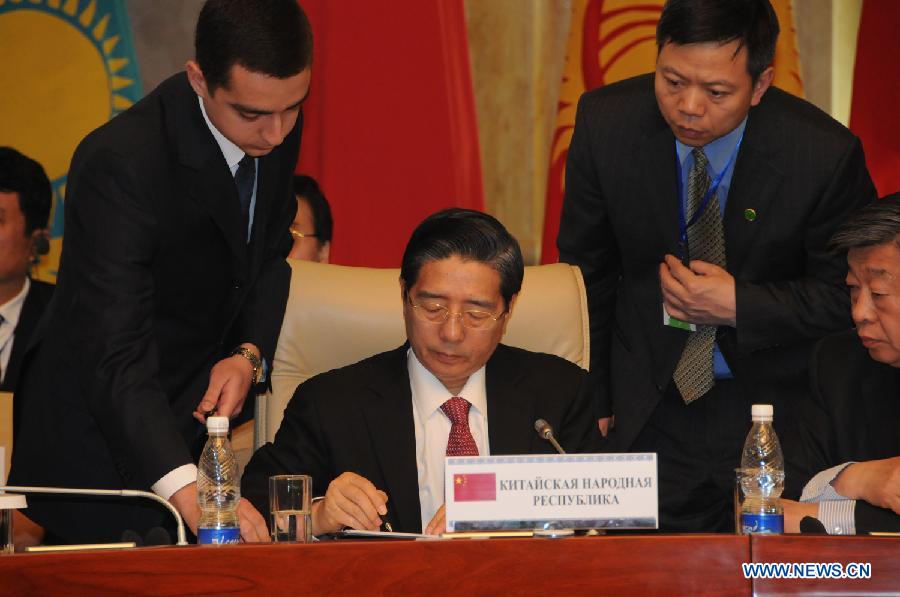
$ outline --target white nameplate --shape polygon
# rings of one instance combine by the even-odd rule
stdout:
[[[447,530],[451,532],[500,529],[609,528],[658,528],[658,501],[657,462],[655,453],[628,453],[624,454],[536,455],[478,457],[447,457],[445,469],[445,494]]]

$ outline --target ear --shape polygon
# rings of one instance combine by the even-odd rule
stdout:
[[[188,60],[185,66],[185,69],[189,82],[195,93],[202,98],[208,99],[209,97],[208,91],[204,75],[198,63],[193,60]]]
[[[517,293],[511,296],[507,310],[509,312],[509,316],[507,317],[511,316],[513,310],[517,300],[518,295]]]
[[[517,300],[518,294],[514,294],[510,299],[507,309],[507,314],[504,320],[503,325],[503,334],[505,335],[507,327],[512,315],[513,310],[515,306]]]
[[[45,228],[41,228],[39,229],[35,229],[32,233],[32,246],[33,260],[36,262],[39,258],[39,256],[48,254],[50,250],[49,235],[49,229]]]
[[[764,94],[771,85],[774,77],[774,70],[772,66],[769,66],[763,71],[757,79],[754,85],[751,97],[751,106],[755,106],[759,104]]]
[[[318,261],[321,263],[329,263],[330,251],[330,241],[326,241],[318,250]]]

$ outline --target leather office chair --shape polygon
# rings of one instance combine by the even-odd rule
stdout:
[[[399,347],[406,339],[403,321],[398,269],[377,269],[339,266],[292,260],[288,260],[292,270],[290,294],[273,365],[272,392],[257,398],[255,420],[255,449],[273,439],[280,425],[284,410],[298,385],[316,374],[354,363],[374,354]],[[556,354],[586,369],[590,363],[588,316],[585,290],[580,270],[568,263],[526,267],[523,285],[504,338],[504,343],[534,351]]]
[[[9,472],[10,466],[13,443],[12,424],[13,412],[13,394],[9,392],[0,392],[0,448],[3,448],[3,459],[0,463],[0,485],[4,485]]]

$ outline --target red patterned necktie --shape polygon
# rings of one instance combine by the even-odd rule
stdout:
[[[468,415],[471,404],[462,397],[453,397],[442,404],[441,409],[451,421],[451,429],[449,434],[446,452],[446,456],[478,456],[479,452],[469,427]]]

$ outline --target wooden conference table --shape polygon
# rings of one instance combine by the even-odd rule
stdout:
[[[754,537],[723,535],[634,535],[559,539],[507,539],[435,541],[337,541],[308,545],[241,545],[218,547],[158,547],[121,551],[0,555],[0,595],[110,594],[155,595],[232,594],[384,594],[413,595],[457,592],[464,595],[555,594],[595,594],[740,595],[806,592],[874,594],[900,592],[900,537],[824,537],[796,536]],[[805,579],[750,580],[743,577],[742,562],[862,562],[871,564],[870,580]]]

